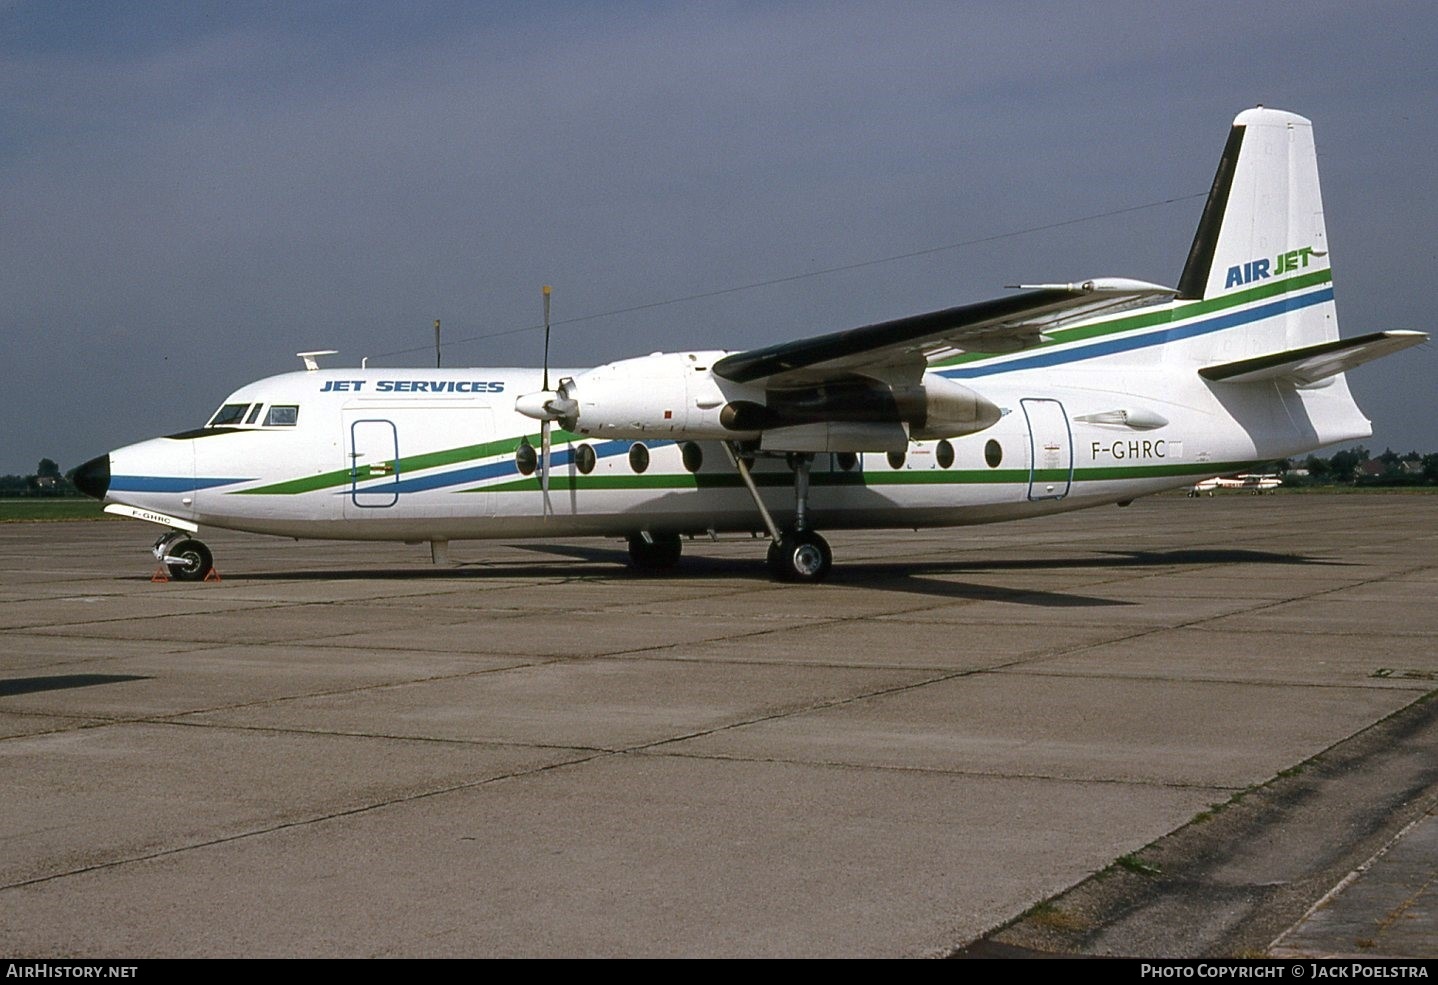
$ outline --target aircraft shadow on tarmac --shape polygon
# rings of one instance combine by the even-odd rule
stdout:
[[[1094,569],[1182,568],[1186,566],[1261,565],[1347,566],[1352,562],[1299,555],[1237,549],[1178,549],[1170,551],[1099,552],[1088,556],[1011,559],[962,558],[933,560],[851,561],[834,568],[828,584],[966,600],[989,600],[1048,607],[1099,607],[1132,605],[1126,601],[1060,592],[939,580],[945,576],[981,574],[987,572],[1042,572]],[[564,567],[536,561],[461,563],[450,567],[292,570],[227,574],[226,581],[282,581],[455,579],[459,578],[567,580],[574,579],[699,580],[723,577],[750,579],[758,572],[768,573],[762,559],[706,557],[688,554],[675,570],[640,574],[628,566],[628,553],[624,548],[542,544],[510,545],[526,551],[581,563]]]
[[[9,697],[34,693],[150,679],[144,676],[133,675],[79,674],[65,675],[0,679],[0,697]]]

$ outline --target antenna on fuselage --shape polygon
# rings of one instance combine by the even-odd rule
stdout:
[[[338,350],[316,350],[296,353],[297,357],[302,358],[306,371],[311,372],[315,372],[320,368],[316,357],[338,354]]]

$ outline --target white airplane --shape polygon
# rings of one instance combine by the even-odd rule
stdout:
[[[1030,517],[1133,499],[1372,433],[1349,393],[1344,371],[1426,340],[1422,332],[1389,331],[1340,340],[1311,126],[1302,116],[1260,107],[1236,117],[1177,288],[1115,278],[1026,286],[1006,297],[751,350],[657,353],[588,369],[319,369],[316,353],[303,354],[307,369],[241,386],[201,428],[118,448],[77,468],[74,483],[113,512],[164,527],[152,551],[177,579],[203,579],[213,566],[211,552],[195,535],[204,526],[292,537],[429,542],[436,562],[457,539],[626,536],[633,566],[664,569],[679,560],[682,536],[767,533],[769,567],[778,578],[815,582],[830,572],[831,552],[819,529],[955,526]]]
[[[1196,482],[1187,492],[1190,498],[1195,498],[1205,492],[1212,496],[1216,489],[1246,489],[1255,494],[1261,494],[1277,488],[1282,484],[1282,478],[1273,474],[1265,474],[1244,473],[1232,477],[1218,476]]]

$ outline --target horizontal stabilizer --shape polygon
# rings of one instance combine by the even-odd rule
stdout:
[[[1207,367],[1199,370],[1200,377],[1215,382],[1244,383],[1283,380],[1300,385],[1313,384],[1378,358],[1426,341],[1429,335],[1418,331],[1394,330],[1370,334],[1352,339],[1342,339]]]

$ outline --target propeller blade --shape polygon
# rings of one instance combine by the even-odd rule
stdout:
[[[544,344],[543,373],[543,380],[542,391],[549,391],[548,361],[549,357],[550,327],[550,307],[551,289],[550,285],[542,285],[545,339]]]
[[[550,494],[551,439],[550,432],[551,424],[550,420],[546,419],[541,422],[542,461],[541,483],[543,496],[543,514],[546,519],[553,514]]]
[[[543,503],[543,515],[546,520],[553,514],[550,492],[551,445],[551,425],[553,414],[546,398],[544,409],[545,415],[541,419],[541,454],[542,462],[541,483]],[[550,313],[551,285],[542,285],[545,336],[544,347],[542,392],[547,398],[550,393],[548,369],[550,334]]]

